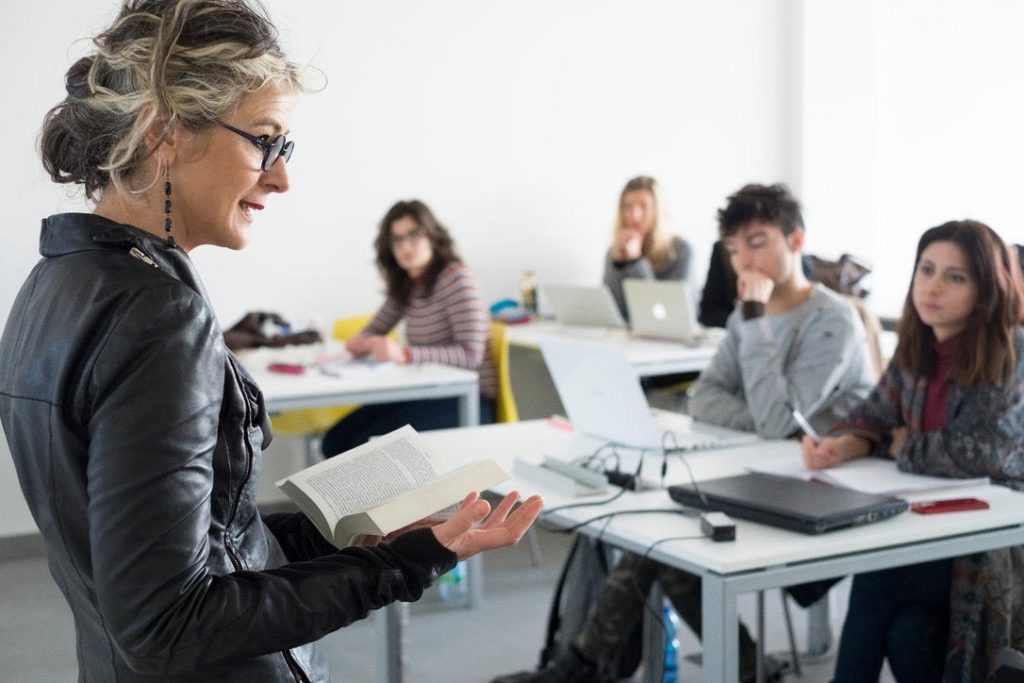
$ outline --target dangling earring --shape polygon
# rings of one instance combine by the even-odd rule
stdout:
[[[171,215],[172,205],[171,199],[172,189],[172,184],[169,177],[169,167],[165,167],[165,171],[164,192],[165,196],[164,209],[164,228],[167,234],[167,242],[171,247],[175,246],[175,241],[172,232],[173,227]]]

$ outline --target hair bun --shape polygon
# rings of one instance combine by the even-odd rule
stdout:
[[[90,94],[89,81],[89,73],[93,65],[94,57],[90,56],[83,57],[73,64],[66,73],[65,83],[67,95],[69,99],[83,99]]]

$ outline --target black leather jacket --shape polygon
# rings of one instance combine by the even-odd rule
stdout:
[[[24,494],[46,542],[50,570],[75,615],[80,680],[328,681],[326,665],[309,643],[395,600],[416,600],[430,582],[453,566],[456,558],[427,529],[406,534],[388,546],[335,550],[299,515],[260,516],[255,501],[262,451],[270,437],[260,391],[223,343],[221,333],[188,255],[151,234],[88,214],[61,214],[42,221],[41,259],[16,298],[0,344],[0,415]]]

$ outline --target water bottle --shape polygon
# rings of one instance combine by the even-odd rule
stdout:
[[[467,570],[465,562],[462,561],[457,563],[453,569],[440,577],[438,587],[439,595],[442,601],[450,605],[461,605],[466,603],[468,599],[468,593]]]
[[[678,669],[678,656],[680,643],[678,635],[679,629],[679,617],[671,606],[666,602],[663,606],[663,621],[665,629],[665,647],[662,683],[677,683],[679,674]]]
[[[537,313],[537,303],[536,299],[537,289],[537,285],[534,271],[530,270],[526,270],[523,274],[520,285],[522,305],[524,309],[532,313]]]

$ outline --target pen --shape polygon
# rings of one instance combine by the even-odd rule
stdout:
[[[795,420],[805,433],[817,442],[821,440],[820,436],[802,413],[791,403],[787,401],[785,405],[790,409]]]

